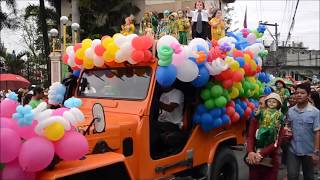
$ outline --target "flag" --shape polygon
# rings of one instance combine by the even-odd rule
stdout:
[[[244,19],[243,26],[245,28],[247,28],[247,5],[246,7]]]

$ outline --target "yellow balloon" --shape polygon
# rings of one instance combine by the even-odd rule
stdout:
[[[239,91],[242,87],[242,86],[241,82],[236,82],[238,83],[233,83],[233,87],[237,88]]]
[[[90,46],[91,48],[92,40],[90,39],[84,39],[82,42],[82,47],[85,49],[89,48]]]
[[[86,69],[92,69],[94,66],[93,60],[91,59],[87,59],[89,58],[85,57],[83,63],[83,67]]]
[[[228,64],[233,63],[231,62],[235,60],[231,57],[227,56],[225,59],[225,62]]]
[[[60,139],[64,136],[64,127],[61,123],[57,122],[55,122],[45,128],[44,130],[44,134],[48,139],[52,141],[56,141]]]
[[[245,74],[245,72],[243,68],[239,68],[239,70],[237,71],[239,71],[243,74]]]
[[[115,33],[117,34],[114,34],[112,38],[114,39],[118,36],[120,35],[124,36],[120,33]]]
[[[250,65],[252,70],[256,70],[257,68],[257,63],[256,65],[255,61],[250,61]]]
[[[251,59],[250,55],[246,54],[244,54],[244,59],[246,62],[251,60]]]
[[[229,65],[229,66],[231,70],[236,71],[240,68],[240,64],[236,61],[233,60]]]
[[[82,48],[81,48],[77,50],[75,55],[77,55],[75,56],[79,59],[84,59],[85,53],[84,49]]]
[[[229,94],[231,98],[231,99],[235,99],[236,98],[239,96],[239,90],[237,88],[233,87],[232,88],[231,93]]]
[[[106,50],[109,44],[114,42],[114,40],[110,37],[106,37],[108,38],[104,38],[102,41],[102,45]]]
[[[104,51],[103,58],[105,62],[110,62],[114,61],[115,57],[115,54],[113,54],[108,51],[106,51],[105,53]]]
[[[107,51],[113,54],[117,54],[116,53],[119,49],[119,47],[113,42],[111,43],[107,46]]]

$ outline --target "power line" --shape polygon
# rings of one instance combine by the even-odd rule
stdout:
[[[299,3],[300,0],[297,0],[297,4],[296,5],[294,14],[292,20],[289,30],[287,38],[285,45],[286,46],[288,41],[290,38],[292,29],[293,29],[295,21],[295,18],[297,10]]]
[[[286,14],[288,4],[288,0],[286,0],[285,7],[283,13],[282,21],[281,22],[281,27],[282,25],[280,32],[282,32],[283,28],[284,25],[283,25],[285,17],[287,13]]]

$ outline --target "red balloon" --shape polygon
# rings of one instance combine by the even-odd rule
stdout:
[[[82,44],[80,43],[76,43],[78,44],[75,44],[73,48],[74,49],[74,53],[75,52],[82,47]]]
[[[231,118],[235,112],[235,111],[234,107],[230,106],[229,105],[226,109],[226,114],[230,116]]]
[[[255,107],[254,103],[250,103],[252,102],[248,103],[248,107],[250,107],[252,109],[256,108]]]
[[[137,50],[145,50],[144,42],[142,38],[140,37],[135,37],[134,39],[133,37],[132,43],[132,47]]]
[[[254,58],[254,54],[249,50],[245,50],[244,53],[244,54],[248,54],[251,58],[252,60]]]
[[[81,69],[77,66],[73,66],[75,67],[71,67],[71,69],[77,71],[75,70],[79,70]]]
[[[243,57],[243,53],[239,50],[234,50],[233,52],[233,56],[234,58],[239,57]]]
[[[134,50],[131,55],[131,57],[134,61],[139,62],[143,61],[144,59],[144,51],[140,50]]]
[[[235,123],[239,121],[240,119],[240,115],[238,113],[234,113],[234,114],[231,118],[232,123]]]
[[[100,44],[96,46],[94,50],[95,54],[98,56],[103,56],[103,54],[105,51],[104,47]]]
[[[140,37],[140,38],[143,43],[143,50],[147,50],[152,47],[153,43],[153,42],[149,36],[144,36]]]
[[[83,60],[81,59],[77,59],[79,58],[75,57],[75,63],[78,65],[82,65],[83,64]]]
[[[262,68],[259,66],[257,66],[257,70],[256,68],[257,73],[261,72]]]
[[[244,112],[244,116],[247,118],[250,117],[251,112],[252,112],[251,108],[248,107]]]
[[[230,106],[235,107],[235,102],[233,101],[231,101],[227,103],[227,107]]]
[[[251,70],[252,72],[250,65],[246,63],[243,67],[244,70],[247,75],[248,75],[252,73]]]
[[[234,82],[239,82],[244,78],[244,74],[240,72],[235,72],[234,71],[233,76],[232,78]]]
[[[144,62],[148,62],[152,60],[152,54],[149,50],[145,50],[144,53]]]
[[[222,82],[223,87],[226,89],[230,89],[232,87],[233,83],[234,82],[230,79],[228,80],[226,80]]]
[[[69,57],[65,52],[62,57],[62,59],[64,63],[64,64],[68,64],[68,59]]]
[[[231,69],[227,69],[229,70],[226,70],[220,73],[222,78],[224,79],[222,80],[228,80],[232,78],[233,74],[232,70]]]

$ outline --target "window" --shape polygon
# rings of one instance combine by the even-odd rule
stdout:
[[[123,68],[118,68],[98,70],[86,70],[82,75],[79,88],[78,89],[78,95],[82,97],[104,98],[119,99],[129,99],[140,100],[145,99],[148,91],[150,82],[151,74],[151,68],[147,67],[133,67],[135,68],[128,67]]]

